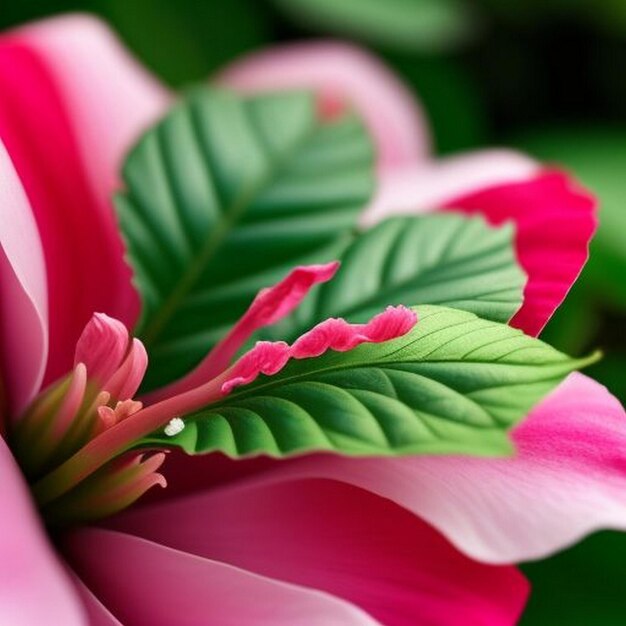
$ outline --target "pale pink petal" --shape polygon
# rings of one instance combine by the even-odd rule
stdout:
[[[602,528],[626,530],[626,415],[620,403],[602,386],[584,375],[576,373],[571,375],[512,432],[518,453],[514,458],[486,459],[467,457],[410,457],[391,459],[347,459],[332,455],[317,455],[277,464],[254,480],[263,483],[321,477],[345,481],[390,499],[431,523],[463,552],[478,560],[494,563],[510,563],[544,557],[577,541],[585,535]]]
[[[36,394],[42,381],[46,363],[48,343],[46,277],[41,244],[29,203],[9,157],[0,141],[0,347],[0,371],[5,387],[9,392],[9,409],[12,415],[19,414]],[[0,414],[4,411],[0,405]]]
[[[4,441],[0,437],[0,482],[2,486],[2,513],[0,517],[0,624],[14,626],[30,626],[42,624],[57,624],[65,626],[87,626],[80,601],[46,537],[30,499],[26,485]]]
[[[86,366],[89,377],[97,380],[101,383],[105,383],[115,372],[119,367],[128,349],[129,337],[128,329],[121,322],[102,313],[94,313],[80,336],[76,346],[74,364],[82,363]]]
[[[348,44],[327,41],[287,45],[254,53],[235,62],[218,76],[217,82],[244,92],[253,92],[284,89],[309,89],[317,91],[321,114],[329,117],[348,107],[353,107],[363,118],[370,130],[377,145],[379,169],[384,170],[406,164],[424,162],[427,158],[430,146],[430,137],[424,115],[412,94],[387,67],[364,50]]]
[[[92,18],[81,15],[53,19],[4,34],[0,39],[0,137],[7,147],[34,211],[44,248],[50,297],[50,356],[45,381],[50,381],[71,369],[73,347],[93,311],[105,311],[128,324],[134,321],[138,308],[138,299],[130,283],[130,271],[123,261],[121,240],[115,225],[110,199],[123,154],[141,130],[163,110],[169,99],[166,93],[136,65],[104,25]]]
[[[225,626],[381,626],[376,621],[349,603],[321,592],[278,581],[216,561],[189,554],[129,535],[106,530],[86,529],[72,534],[65,543],[66,551],[84,581],[103,603],[124,624],[159,626],[202,626],[209,624]]]
[[[232,358],[247,340],[259,329],[277,322],[291,313],[302,301],[314,285],[331,280],[340,265],[337,261],[322,265],[300,266],[291,271],[285,278],[275,285],[261,290],[257,295],[248,309],[227,335],[214,347],[203,361],[188,375],[168,386],[146,396],[145,401],[152,402],[180,393],[198,386],[215,377],[227,368]]]
[[[450,157],[418,166],[397,167],[379,176],[379,188],[371,204],[361,217],[362,225],[370,226],[392,215],[421,213],[434,210],[458,196],[496,185],[529,180],[539,172],[540,165],[527,156],[510,150],[498,149],[489,149]]]
[[[498,225],[508,221],[514,221],[516,228],[516,246],[519,262],[529,277],[524,292],[524,304],[511,321],[511,325],[521,329],[529,335],[537,336],[563,300],[580,273],[588,258],[589,244],[597,226],[595,199],[566,174],[547,170],[526,182],[502,185],[478,191],[447,201],[446,208],[472,214],[483,214],[491,224]]]
[[[303,480],[287,484],[264,486],[233,486],[131,511],[112,523],[117,528],[174,548],[231,564],[266,576],[325,591],[357,605],[387,626],[479,624],[493,626],[512,625],[516,622],[524,605],[528,589],[524,578],[513,568],[488,566],[473,561],[460,554],[434,529],[393,503],[351,486],[327,480]]]
[[[286,364],[290,358],[301,359],[317,357],[330,350],[342,352],[350,350],[363,343],[380,343],[403,336],[411,330],[417,322],[417,315],[410,309],[401,305],[396,307],[391,306],[365,324],[351,324],[340,318],[332,318],[322,322],[300,337],[290,346],[284,342],[258,342],[254,348],[244,355],[228,370],[219,379],[222,394],[228,394],[237,386],[248,384],[257,378],[259,374],[272,375],[278,373]]]

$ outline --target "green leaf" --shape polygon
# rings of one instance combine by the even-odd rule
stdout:
[[[540,341],[526,336],[509,326],[480,319],[471,313],[435,306],[416,308],[420,320],[413,331],[400,339],[380,344],[366,344],[346,353],[330,352],[320,357],[291,362],[274,377],[261,376],[253,384],[239,388],[222,401],[186,418],[187,425],[180,435],[170,438],[159,434],[141,443],[178,446],[191,454],[219,451],[234,457],[262,453],[276,457],[308,451],[330,450],[353,455],[376,455],[465,453],[479,455],[507,454],[512,450],[506,432],[571,371],[593,359],[573,360]]]
[[[442,51],[462,43],[473,33],[476,20],[469,4],[463,0],[274,0],[278,5],[300,22],[306,25],[358,36],[371,42],[410,51]]]
[[[116,206],[144,309],[136,332],[150,350],[150,364],[144,389],[158,387],[188,372],[241,315],[259,289],[278,280],[297,263],[325,260],[336,255],[350,238],[356,217],[368,200],[374,186],[372,145],[361,123],[351,114],[331,123],[319,122],[312,95],[303,93],[270,94],[244,99],[222,90],[196,90],[142,137],[126,160],[123,171],[126,190],[116,198]]]
[[[342,265],[333,280],[318,287],[288,319],[265,332],[264,337],[275,339],[293,340],[319,322],[329,317],[341,316],[352,322],[364,322],[388,305],[423,303],[443,305],[470,311],[487,320],[508,322],[521,305],[526,276],[517,264],[513,243],[513,225],[496,228],[488,226],[480,217],[469,217],[452,213],[440,213],[413,217],[398,217],[387,220],[357,238],[341,257]]]

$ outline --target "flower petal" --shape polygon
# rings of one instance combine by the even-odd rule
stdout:
[[[81,604],[45,536],[29,497],[27,488],[22,479],[19,470],[4,441],[0,438],[0,482],[2,486],[2,514],[0,518],[0,623],[13,626],[31,626],[35,624],[62,624],[66,626],[87,626]]]
[[[124,624],[149,624],[153,626],[196,626],[202,624],[217,624],[224,626],[376,626],[377,622],[350,604],[326,594],[277,581],[222,563],[182,552],[126,534],[93,528],[74,532],[64,544],[76,568],[94,593]]]
[[[511,321],[511,325],[537,337],[578,277],[588,258],[589,243],[597,227],[595,199],[565,174],[560,172],[543,172],[527,182],[497,186],[454,199],[446,203],[446,208],[470,214],[481,213],[495,226],[512,219],[516,225],[516,246],[520,263],[528,275],[528,281],[524,291],[524,304]]]
[[[128,329],[121,322],[102,313],[94,313],[79,337],[76,347],[74,361],[75,366],[82,362],[86,367],[89,377],[97,380],[102,385],[117,371],[128,349],[129,337]]]
[[[47,383],[71,368],[73,346],[92,313],[102,309],[128,324],[133,322],[138,309],[138,299],[130,283],[130,272],[122,259],[122,246],[109,200],[123,152],[141,129],[162,111],[168,100],[167,95],[137,67],[106,28],[94,19],[84,16],[72,16],[53,19],[10,32],[0,37],[0,137],[5,144],[25,188],[36,218],[44,249],[50,298],[50,358],[46,375]]]
[[[407,88],[377,59],[362,49],[344,43],[321,41],[320,42],[292,44],[255,53],[236,61],[218,76],[218,82],[244,92],[294,88],[312,89],[317,91],[322,115],[331,116],[347,106],[353,106],[364,119],[375,139],[378,148],[379,168],[383,170],[406,164],[423,162],[428,156],[430,140],[426,122],[419,106]]]
[[[457,548],[471,557],[488,563],[510,563],[544,557],[575,542],[588,533],[604,528],[626,529],[626,415],[620,403],[602,386],[584,375],[576,373],[571,375],[512,432],[518,453],[515,458],[483,459],[468,457],[410,457],[391,459],[345,459],[337,456],[317,455],[274,466],[255,480],[264,483],[315,477],[323,477],[348,482],[390,499],[426,520],[442,532]]]
[[[445,204],[457,196],[500,184],[525,181],[536,175],[540,168],[538,164],[527,156],[510,150],[492,149],[454,156],[418,166],[409,166],[394,168],[380,176],[378,191],[371,204],[364,213],[361,220],[362,224],[368,226],[375,224],[392,215],[420,213],[432,210]]]
[[[589,242],[596,228],[595,200],[564,173],[542,170],[536,162],[516,152],[491,150],[450,158],[418,168],[414,167],[400,168],[381,177],[381,185],[377,196],[362,217],[362,224],[371,225],[395,214],[419,213],[439,208],[483,215],[491,224],[498,225],[511,220],[516,224],[516,246],[520,263],[528,275],[524,304],[511,323],[531,335],[538,335],[566,295],[587,260]]]
[[[19,414],[36,394],[43,378],[48,350],[48,327],[46,281],[42,247],[29,203],[8,154],[0,142],[0,265],[0,368],[8,394],[9,411],[13,415]],[[0,415],[5,411],[0,397]],[[3,386],[0,382],[0,395]]]
[[[123,626],[123,624],[117,620],[90,590],[86,586],[78,577],[74,575],[74,582],[81,599],[84,607],[87,614],[89,626]]]
[[[387,626],[408,626],[416,623],[446,625],[470,624],[509,625],[516,623],[526,599],[527,583],[514,568],[481,565],[463,556],[432,528],[393,503],[348,485],[326,480],[304,480],[288,484],[265,486],[234,486],[128,512],[113,524],[118,528],[183,551],[218,560],[267,576],[331,593],[358,606]]]
[[[72,121],[79,152],[91,184],[98,197],[105,199],[117,183],[121,159],[140,132],[164,113],[171,101],[171,94],[133,58],[105,23],[87,14],[73,14],[35,22],[14,31],[13,36],[37,55],[43,62],[64,104],[66,113]]]

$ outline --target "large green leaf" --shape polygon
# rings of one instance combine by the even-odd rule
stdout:
[[[441,51],[456,45],[465,40],[474,31],[475,23],[472,7],[464,0],[273,0],[295,18],[308,26],[316,26],[354,35],[391,47],[416,51]]]
[[[145,388],[150,389],[179,377],[194,366],[243,312],[258,289],[279,280],[295,263],[329,259],[350,239],[355,219],[373,189],[372,146],[360,122],[351,114],[331,123],[319,122],[313,97],[304,93],[270,94],[244,99],[227,92],[206,89],[193,92],[140,140],[128,157],[122,171],[127,190],[116,198],[118,214],[144,307],[137,332],[150,350],[150,363]]]
[[[472,312],[487,320],[507,322],[522,304],[525,275],[517,264],[513,243],[513,227],[509,225],[498,228],[489,227],[481,218],[442,213],[411,217],[401,217],[389,219],[357,238],[341,257],[342,266],[332,281],[319,286],[291,317],[266,332],[265,337],[292,340],[319,322],[329,317],[341,316],[352,322],[364,322],[388,305],[423,303],[444,305]]]
[[[348,454],[377,455],[432,453],[504,454],[512,451],[506,431],[524,416],[531,407],[574,369],[589,360],[573,360],[540,341],[526,336],[506,325],[483,320],[470,313],[436,306],[424,306],[417,309],[419,320],[414,330],[403,338],[381,344],[367,344],[346,353],[330,352],[320,357],[291,362],[274,377],[259,377],[255,383],[240,388],[222,401],[186,418],[188,426],[173,439],[159,434],[142,443],[180,446],[190,454],[219,450],[233,457],[261,453],[278,456],[313,450],[333,450]]]

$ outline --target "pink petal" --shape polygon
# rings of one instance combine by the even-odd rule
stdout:
[[[41,244],[29,203],[8,155],[0,141],[0,255],[0,368],[5,386],[10,392],[8,400],[11,414],[19,414],[36,394],[42,381],[47,357],[48,341],[47,301],[45,269]],[[0,415],[4,411],[0,402]]]
[[[497,186],[470,194],[447,202],[446,209],[459,210],[469,214],[481,213],[495,226],[512,219],[516,225],[516,246],[520,263],[528,275],[528,281],[524,291],[524,304],[511,321],[511,325],[521,329],[533,336],[538,335],[563,300],[580,273],[588,258],[589,243],[597,227],[596,200],[564,173],[556,172],[544,172],[527,182]]]
[[[73,346],[92,313],[101,309],[130,325],[139,309],[137,297],[130,284],[130,272],[122,258],[122,246],[109,201],[124,151],[143,127],[162,111],[169,99],[163,90],[130,59],[107,29],[92,17],[72,16],[48,20],[4,35],[0,40],[0,135],[10,153],[34,211],[44,247],[50,297],[50,357],[46,377],[48,382],[71,368]]]
[[[335,624],[344,626],[377,626],[377,622],[349,603],[320,592],[291,585],[242,570],[227,564],[178,551],[130,535],[104,530],[86,529],[74,533],[66,542],[67,551],[86,584],[122,623],[156,626],[197,626],[207,624],[226,626],[328,626]]]
[[[524,604],[528,589],[524,578],[513,568],[481,565],[463,556],[432,528],[393,503],[348,485],[326,480],[304,480],[287,484],[267,486],[234,486],[128,512],[114,523],[115,527],[176,549],[225,562],[259,574],[324,591],[353,603],[387,626],[482,624],[493,626],[515,624]]]
[[[89,626],[124,626],[110,612],[76,575],[74,577],[74,582],[83,604],[85,610],[87,614],[88,622]]]
[[[33,507],[25,484],[5,442],[0,438],[0,482],[2,486],[2,514],[0,518],[0,623],[12,626],[32,626],[36,624],[59,624],[65,626],[87,626],[81,605],[63,569],[46,538]]]
[[[540,166],[527,156],[513,151],[491,149],[454,156],[418,166],[411,165],[395,168],[384,173],[379,178],[379,188],[374,199],[362,217],[362,225],[372,225],[392,215],[420,213],[432,210],[445,204],[457,196],[495,185],[529,180],[538,173]]]
[[[263,474],[256,481],[265,483],[322,477],[348,482],[398,503],[438,528],[459,550],[478,560],[493,563],[509,563],[544,557],[577,541],[588,533],[604,528],[626,530],[626,415],[619,402],[602,386],[582,374],[573,373],[512,433],[518,450],[516,458],[484,459],[468,457],[414,457],[391,459],[346,459],[336,456],[318,455],[296,460],[288,464],[274,464],[274,469]]]
[[[351,45],[336,42],[320,41],[319,42],[292,44],[255,53],[237,61],[218,76],[218,82],[244,92],[252,92],[283,89],[312,89],[317,91],[321,114],[329,117],[352,105],[363,118],[377,143],[380,170],[401,165],[426,161],[430,145],[430,137],[422,111],[409,90],[379,60],[363,50]]]
[[[67,115],[71,118],[79,151],[92,187],[100,198],[105,199],[117,183],[121,158],[142,131],[164,113],[171,101],[171,94],[135,60],[105,23],[87,14],[73,14],[32,23],[13,32],[14,36],[34,52],[43,61],[65,105]]]
[[[148,363],[148,356],[145,348],[142,342],[138,338],[133,338],[127,355],[117,371],[113,375],[104,385],[104,389],[110,393],[111,397],[123,400],[132,399],[137,391],[143,379]]]
[[[329,350],[342,352],[350,350],[363,343],[378,343],[401,337],[410,331],[417,322],[417,316],[412,310],[402,306],[390,307],[383,312],[375,316],[367,324],[351,324],[340,318],[332,318],[322,322],[300,337],[290,346],[283,342],[258,342],[254,348],[240,358],[219,380],[222,394],[226,395],[238,386],[248,384],[257,378],[258,374],[274,375],[284,367],[290,358],[301,359],[316,357]]]
[[[86,366],[89,377],[96,379],[103,385],[115,372],[119,367],[128,349],[129,337],[128,329],[121,322],[102,313],[94,313],[79,338],[75,351],[74,364],[82,363]]]
[[[181,393],[209,381],[227,368],[232,358],[246,341],[259,329],[277,322],[291,313],[302,301],[314,285],[331,280],[339,266],[338,261],[322,265],[300,266],[291,271],[284,279],[275,285],[259,292],[246,312],[227,335],[220,341],[200,364],[188,375],[176,382],[147,396],[145,400],[152,402]]]

